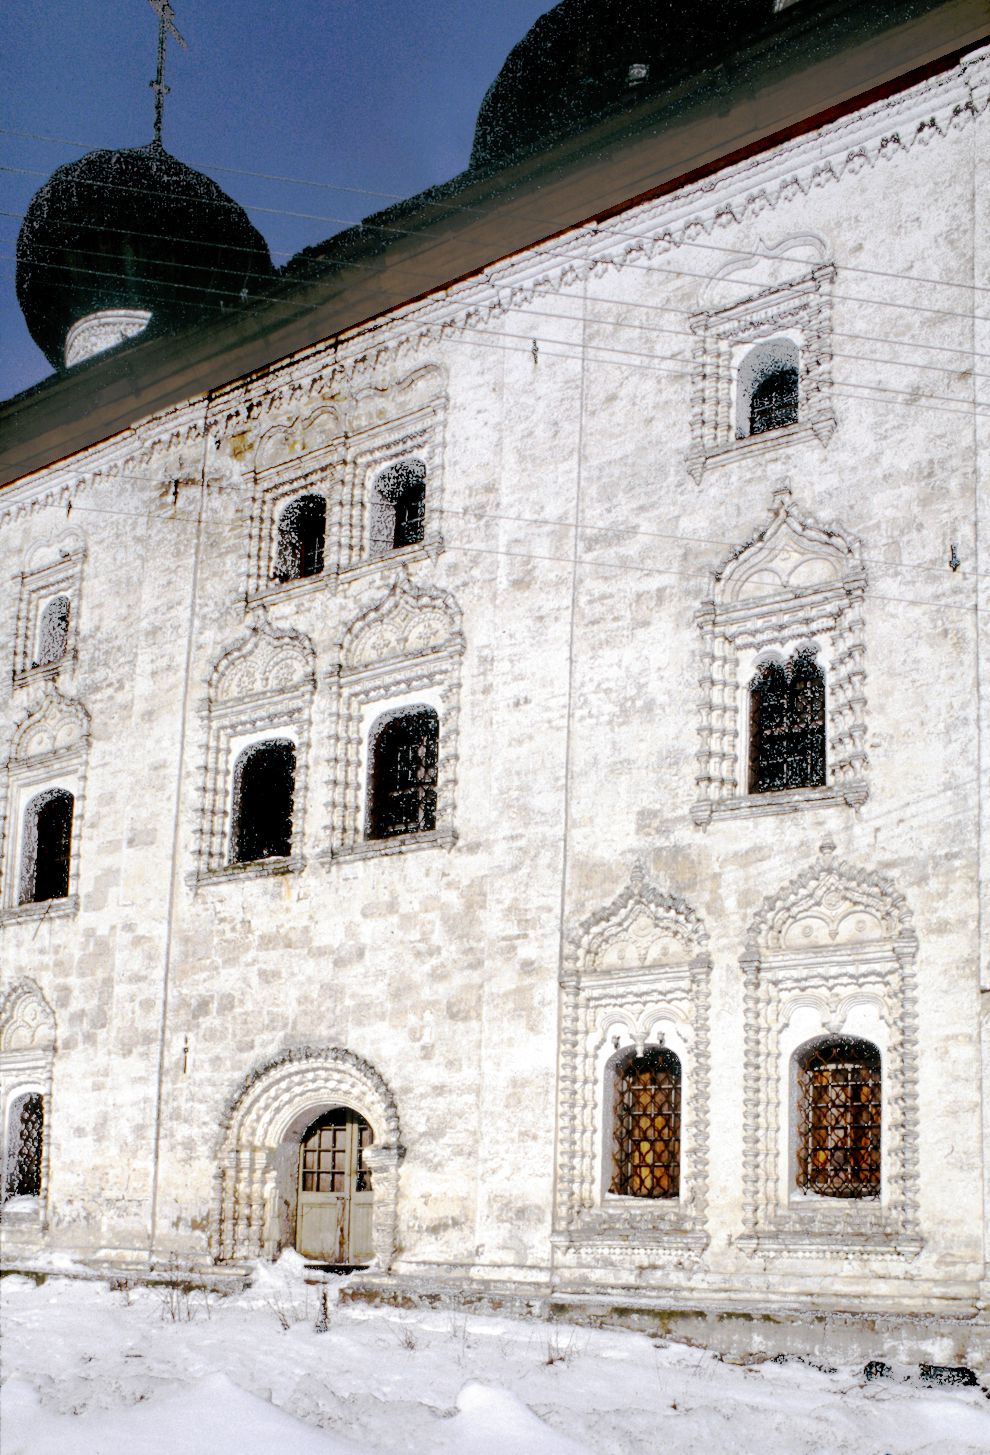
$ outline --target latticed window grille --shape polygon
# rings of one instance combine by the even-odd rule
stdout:
[[[40,1197],[42,1174],[42,1158],[44,1134],[44,1102],[41,1093],[27,1093],[16,1098],[11,1105],[9,1120],[9,1138],[4,1195],[5,1199],[21,1196]]]
[[[235,863],[245,863],[272,857],[285,857],[291,855],[296,757],[295,746],[290,740],[273,740],[253,745],[240,754],[234,766],[233,808],[234,812],[231,859]]]
[[[372,735],[369,828],[370,838],[385,838],[401,834],[433,831],[436,826],[439,732],[438,715],[432,708],[418,707],[388,718]]]
[[[70,602],[67,596],[58,596],[47,603],[41,615],[38,633],[38,654],[34,666],[52,665],[62,660],[67,650],[70,616]]]
[[[798,1186],[816,1194],[846,1198],[879,1198],[881,1189],[881,1060],[879,1050],[870,1042],[849,1038],[834,1038],[819,1042],[798,1055]]]
[[[366,1120],[345,1109],[339,1109],[324,1116],[307,1131],[301,1147],[301,1191],[323,1193],[372,1192],[372,1171],[363,1166],[363,1153],[373,1140],[373,1132]]]
[[[323,571],[326,523],[326,499],[320,494],[306,494],[294,500],[283,510],[279,520],[274,576],[279,580],[286,581],[319,575]]]
[[[783,366],[764,375],[753,387],[750,399],[749,433],[754,435],[783,427],[798,422],[798,370],[791,366]]]
[[[610,1192],[623,1195],[652,1198],[673,1198],[679,1195],[681,1124],[681,1070],[679,1058],[666,1048],[650,1047],[642,1055],[626,1061],[617,1068],[615,1076],[614,1131]]]
[[[788,664],[769,662],[761,667],[750,686],[750,745],[749,786],[751,794],[795,788],[824,786],[826,779],[826,738],[825,685],[822,673],[811,651],[799,651]]]

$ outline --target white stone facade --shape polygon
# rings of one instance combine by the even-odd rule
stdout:
[[[399,1280],[733,1305],[971,1313],[987,1293],[987,1046],[981,1051],[981,990],[990,992],[990,897],[979,869],[990,851],[987,584],[990,555],[990,324],[980,300],[990,298],[990,52],[981,52],[932,80],[681,191],[557,238],[395,315],[173,410],[0,493],[5,651],[0,1066],[46,1098],[42,1190],[3,1220],[18,1257],[52,1249],[123,1268],[167,1260],[232,1267],[292,1243],[295,1151],[306,1124],[328,1107],[349,1106],[372,1124],[376,1266]],[[793,1053],[818,1036],[869,1039],[884,1059],[881,1198],[868,1202],[797,1195],[792,1171]],[[826,678],[827,770],[824,785],[755,795],[746,786],[746,689],[761,655],[811,644]],[[680,1193],[660,1201],[608,1193],[609,1065],[662,1036],[684,1076]],[[432,707],[440,722],[436,827],[369,841],[365,781],[373,723],[408,704]],[[244,867],[230,863],[232,771],[238,751],[273,734],[293,744],[298,768],[290,854]],[[48,786],[74,794],[69,895],[21,903],[24,802]],[[734,428],[747,350],[776,337],[799,349],[799,420],[766,436]],[[426,465],[426,529],[419,544],[384,551],[374,516],[377,472],[408,456]],[[274,529],[285,500],[316,490],[328,505],[324,570],[294,582],[274,578]],[[72,597],[71,642],[60,666],[32,667],[33,615],[57,589]]]

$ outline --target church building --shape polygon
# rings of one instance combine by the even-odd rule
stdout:
[[[990,14],[983,0],[561,0],[518,43],[483,100],[467,171],[300,254],[280,270],[240,205],[160,143],[91,153],[55,171],[29,206],[18,241],[17,296],[53,375],[0,407],[0,1114],[3,1244],[8,1268],[43,1269],[61,1256],[102,1277],[182,1276],[232,1286],[290,1247],[318,1269],[356,1270],[349,1297],[450,1300],[636,1323],[712,1342],[773,1337],[781,1309],[815,1349],[836,1329],[863,1350],[879,1325],[942,1364],[985,1362],[990,1294]]]

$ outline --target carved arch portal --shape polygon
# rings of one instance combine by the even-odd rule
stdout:
[[[397,1232],[398,1172],[403,1155],[398,1111],[393,1093],[373,1065],[342,1047],[307,1047],[289,1051],[263,1064],[252,1073],[226,1109],[220,1146],[217,1206],[213,1237],[215,1256],[220,1260],[272,1258],[295,1240],[295,1182],[300,1137],[316,1117],[329,1110],[345,1107],[360,1114],[372,1127],[374,1143],[364,1156],[375,1177],[372,1229],[375,1265],[386,1270],[395,1256]]]

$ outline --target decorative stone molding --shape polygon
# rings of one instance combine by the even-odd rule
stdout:
[[[363,613],[344,634],[336,676],[338,688],[337,746],[331,810],[333,854],[394,852],[404,847],[453,843],[457,767],[460,667],[465,645],[459,608],[449,594],[437,589],[416,589],[403,567],[385,596]],[[366,837],[368,738],[373,723],[387,710],[421,703],[435,708],[440,722],[436,831],[371,842]]]
[[[713,574],[711,593],[696,617],[702,636],[701,687],[697,784],[700,796],[692,808],[693,822],[705,827],[714,817],[771,815],[838,803],[859,807],[867,799],[865,736],[865,627],[862,609],[867,579],[854,541],[836,528],[824,528],[798,510],[786,485],[775,490],[769,521],[749,542],[735,551]],[[748,688],[758,655],[770,649],[789,651],[806,643],[821,653],[826,679],[827,747],[827,784],[823,787],[754,794],[747,793]]]
[[[694,399],[688,469],[697,484],[707,467],[734,459],[743,451],[752,456],[814,438],[826,446],[836,426],[831,405],[831,288],[835,275],[834,267],[825,263],[814,268],[802,278],[741,300],[715,313],[703,313],[693,316],[690,327],[698,336],[694,354]],[[741,365],[752,346],[773,338],[785,338],[798,348],[798,418],[795,423],[754,435],[740,428],[737,381]]]
[[[84,812],[85,785],[90,735],[90,717],[83,704],[62,694],[53,680],[46,680],[38,703],[14,730],[7,767],[3,849],[3,918],[31,917],[38,914],[71,912],[77,907],[79,849]],[[22,905],[18,903],[23,850],[22,832],[27,805],[40,793],[57,787],[71,793],[74,799],[70,848],[69,893],[64,900]]]
[[[9,1236],[13,1222],[15,1234],[20,1227],[29,1235],[43,1229],[47,1222],[52,1071],[56,1037],[56,1027],[54,1013],[34,980],[27,978],[14,984],[0,1002],[0,1182],[6,1189],[11,1160],[15,1153],[11,1137],[11,1114],[15,1101],[26,1093],[36,1093],[42,1096],[45,1135],[42,1143],[41,1188],[38,1198],[17,1198],[15,1207],[4,1208],[5,1235]]]
[[[75,665],[82,572],[85,550],[79,537],[71,532],[46,550],[33,553],[32,560],[20,576],[14,648],[13,683],[15,687],[58,676],[58,672]],[[60,596],[68,598],[70,605],[65,651],[56,662],[38,663],[38,636],[42,613],[47,603]]]
[[[299,1143],[306,1128],[322,1113],[342,1106],[357,1112],[371,1124],[374,1141],[367,1160],[374,1173],[374,1196],[372,1220],[375,1266],[386,1272],[394,1259],[397,1243],[398,1174],[403,1155],[397,1106],[390,1088],[371,1063],[342,1047],[307,1046],[286,1051],[256,1068],[230,1103],[223,1118],[218,1158],[216,1211],[211,1237],[216,1260],[272,1258],[295,1241],[295,1200]]]
[[[567,940],[561,983],[562,1013],[559,1078],[559,1134],[557,1200],[554,1239],[563,1256],[629,1271],[630,1262],[652,1262],[665,1253],[700,1253],[709,1242],[705,1227],[709,1176],[710,980],[712,966],[704,924],[684,901],[661,892],[647,880],[642,864],[635,864],[627,886],[611,904],[586,918]],[[615,1196],[607,1192],[611,1124],[606,1082],[616,1055],[662,1042],[676,1052],[682,1064],[681,1190],[678,1199],[651,1199]]]
[[[306,637],[293,629],[275,630],[262,606],[254,615],[247,634],[220,659],[211,675],[205,713],[206,742],[203,801],[197,848],[197,881],[298,867],[301,863],[308,768],[311,705],[315,686],[315,651]],[[296,759],[291,854],[288,858],[244,866],[231,863],[233,812],[233,766],[238,753],[249,744],[273,736],[291,737],[295,745]]]
[[[138,335],[145,330],[152,316],[148,310],[119,308],[99,311],[85,316],[76,321],[67,333],[64,346],[64,360],[66,367],[71,367]]]
[[[744,1234],[736,1241],[746,1252],[800,1256],[829,1255],[912,1256],[922,1248],[918,1208],[918,1029],[915,970],[917,942],[904,899],[884,877],[834,860],[835,844],[826,838],[816,863],[765,901],[751,924],[741,962],[745,980],[744,1051]],[[882,1060],[882,1190],[880,1200],[829,1198],[795,1190],[793,1057],[796,1050],[818,1036],[841,1034],[863,1038],[878,1046]]]

